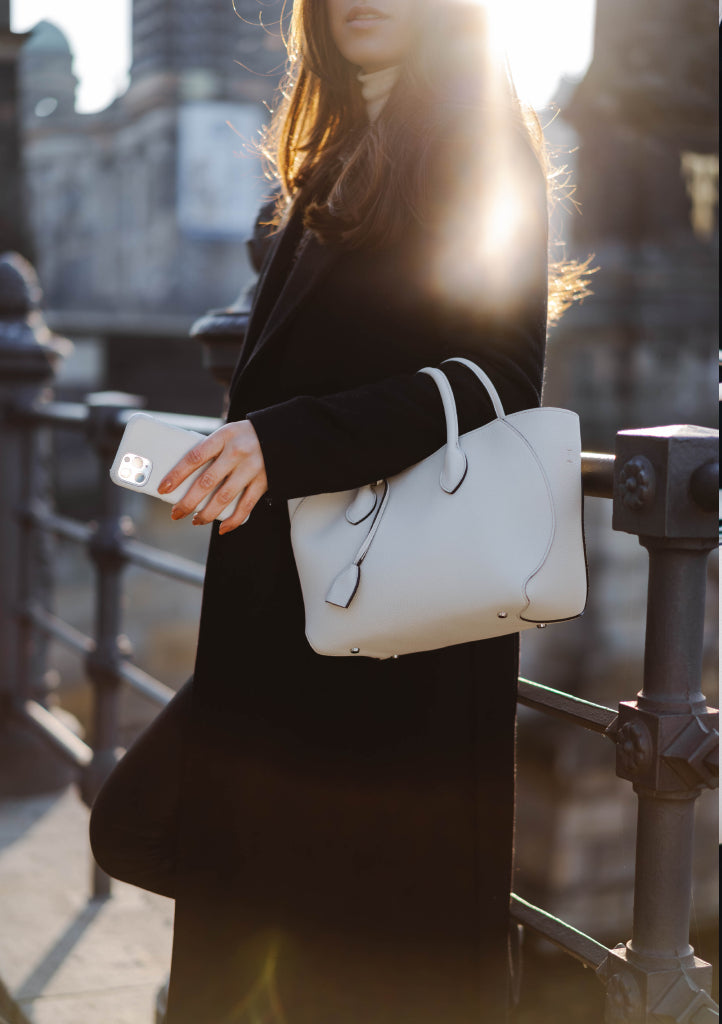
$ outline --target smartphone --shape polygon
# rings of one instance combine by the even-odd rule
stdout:
[[[130,418],[127,424],[110,471],[112,481],[122,487],[152,496],[173,504],[182,498],[209,463],[203,465],[171,492],[159,494],[158,486],[169,470],[192,448],[205,439],[205,435],[194,431],[171,426],[147,414],[137,413]],[[237,503],[237,498],[215,518],[222,520],[232,515]],[[197,506],[195,511],[202,509],[212,497],[212,493]]]

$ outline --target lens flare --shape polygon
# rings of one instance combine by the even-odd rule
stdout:
[[[504,262],[505,257],[518,243],[523,225],[523,214],[518,195],[509,182],[498,184],[492,200],[488,203],[483,215],[482,222],[479,226],[480,248],[480,258],[488,264],[495,256],[500,262]]]
[[[483,7],[487,13],[494,48],[497,54],[507,59],[516,88],[522,101],[538,109],[549,104],[562,77],[579,78],[589,64],[592,55],[595,7],[595,0],[545,0],[544,4],[536,0],[465,0],[470,4]]]

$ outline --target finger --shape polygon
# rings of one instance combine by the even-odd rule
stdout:
[[[217,436],[221,431],[216,431],[202,442],[190,449],[179,462],[175,464],[159,483],[158,488],[158,493],[168,493],[174,490],[191,474],[220,453],[224,446],[223,438]]]
[[[241,470],[230,454],[225,449],[217,458],[210,462],[189,488],[187,492],[179,498],[172,508],[171,515],[172,519],[180,519],[195,511],[217,488],[224,486],[230,477]],[[235,480],[239,485],[236,494],[240,493],[252,473],[247,471],[245,476],[241,481]]]
[[[226,534],[244,523],[261,497],[267,490],[267,482],[265,473],[261,473],[247,487],[232,515],[221,523],[219,529],[219,534]]]
[[[202,524],[211,522],[226,508],[235,502],[239,494],[257,477],[262,476],[263,493],[266,487],[265,464],[254,432],[255,443],[239,443],[237,433],[230,431],[223,453],[203,473],[174,509],[173,517],[178,518],[186,514],[192,509],[198,509],[193,523]],[[210,492],[211,496],[202,509],[198,508]],[[238,424],[239,429],[243,428],[245,424]]]
[[[221,480],[219,485],[203,508],[197,508],[193,518],[193,523],[197,525],[210,523],[226,508],[233,505],[246,488],[253,474],[247,468],[237,467],[229,473],[226,478]]]

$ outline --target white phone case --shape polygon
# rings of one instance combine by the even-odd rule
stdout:
[[[121,487],[152,496],[174,505],[189,489],[208,463],[198,469],[178,487],[169,493],[159,494],[157,487],[166,474],[188,451],[205,438],[204,434],[171,426],[147,414],[137,413],[130,418],[126,427],[110,471],[111,480]],[[228,518],[234,510],[238,501],[234,501],[216,517],[219,521]],[[197,506],[196,511],[202,509],[213,495],[210,495]]]

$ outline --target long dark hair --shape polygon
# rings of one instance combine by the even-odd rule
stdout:
[[[296,202],[304,209],[304,222],[323,243],[335,243],[348,248],[383,247],[395,242],[413,221],[424,222],[434,205],[434,189],[448,185],[438,174],[438,164],[454,159],[457,177],[465,177],[465,152],[443,153],[443,139],[469,137],[470,133],[453,130],[463,121],[475,117],[473,174],[505,173],[504,163],[520,153],[521,145],[541,164],[551,194],[558,177],[547,158],[541,127],[534,112],[521,106],[504,63],[493,56],[484,7],[459,0],[416,0],[415,36],[397,82],[378,119],[370,124],[357,79],[358,70],[339,53],[331,35],[325,0],[295,0],[287,35],[288,67],[278,106],[263,139],[263,151],[280,188],[278,219]],[[549,320],[554,322],[573,301],[587,295],[588,260],[582,264],[570,261],[549,264]]]

